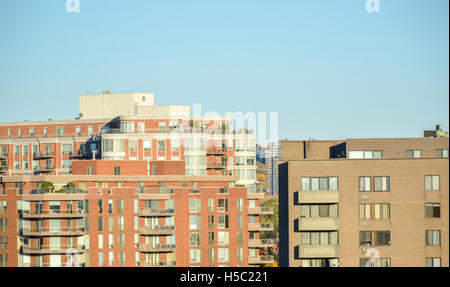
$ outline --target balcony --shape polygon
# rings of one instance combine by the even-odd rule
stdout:
[[[207,148],[206,151],[206,155],[226,155],[227,153],[226,148],[219,148],[214,147],[210,148]]]
[[[173,188],[172,188],[165,186],[157,186],[159,187],[138,188],[135,193],[138,197],[138,198],[143,200],[170,199],[171,194],[175,193],[174,192]]]
[[[297,246],[296,249],[298,248],[298,258],[335,258],[339,257],[339,246],[337,245],[308,245],[306,246]]]
[[[255,265],[265,264],[269,264],[274,263],[275,259],[274,260],[274,256],[270,255],[262,255],[258,256],[252,256],[248,257],[248,264]]]
[[[248,231],[273,231],[273,224],[271,223],[249,223],[248,226]]]
[[[247,199],[264,199],[265,195],[264,192],[258,192],[254,191],[256,192],[247,192]]]
[[[207,169],[226,169],[227,165],[224,163],[212,162],[208,162],[207,165]]]
[[[71,159],[75,159],[84,158],[88,156],[88,154],[82,150],[78,150],[78,151],[71,152],[69,155],[69,156]]]
[[[55,157],[55,152],[38,152],[33,154],[33,159],[36,160],[46,159],[50,159]]]
[[[175,212],[175,210],[173,209],[155,209],[147,208],[143,208],[139,210],[139,216],[174,216]]]
[[[273,215],[273,208],[269,207],[256,207],[254,208],[248,208],[248,214],[253,215]]]
[[[303,217],[298,219],[298,231],[317,230],[337,230],[339,229],[339,225],[338,218],[325,217],[321,218],[307,218]]]
[[[0,152],[0,160],[3,160],[8,159],[8,153],[4,152]]]
[[[142,252],[174,252],[176,249],[176,245],[174,244],[161,244],[157,243],[159,244],[139,244],[139,251]]]
[[[4,166],[0,166],[0,174],[6,174],[8,171],[8,167]]]
[[[175,232],[175,226],[173,225],[156,225],[154,226],[141,226],[139,229],[139,233],[142,235],[149,235],[168,234],[174,234]]]
[[[45,227],[47,228],[23,228],[22,231],[23,236],[80,236],[86,234],[85,228],[84,227],[72,228],[74,227],[56,228],[51,228]]]
[[[72,210],[47,209],[46,209],[44,210],[33,210],[35,211],[23,210],[22,213],[22,217],[25,218],[81,218],[86,216],[86,214],[84,210],[80,210],[76,211]]]
[[[338,191],[300,191],[299,190],[298,195],[297,203],[303,203],[301,204],[310,203],[338,203],[339,201],[339,195]]]
[[[85,246],[71,246],[67,245],[63,246],[59,246],[55,247],[47,245],[42,245],[44,246],[23,246],[22,249],[22,253],[25,254],[59,254],[74,253],[78,252],[79,253],[84,253],[85,251]]]
[[[252,239],[248,240],[248,247],[251,248],[274,248],[276,244],[276,240],[274,239]]]
[[[171,262],[159,262],[157,263],[149,262],[143,261],[145,262],[139,262],[139,266],[144,267],[174,267],[176,266],[176,262],[175,261]]]
[[[47,165],[43,166],[36,166],[34,170],[35,173],[49,173],[55,171],[55,166],[51,165]]]

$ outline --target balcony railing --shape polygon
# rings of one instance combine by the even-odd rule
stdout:
[[[227,153],[226,148],[221,148],[213,147],[211,148],[207,148],[206,150],[206,154],[209,155],[225,155]]]
[[[22,210],[22,217],[27,218],[49,218],[68,217],[83,217],[86,215],[86,211],[82,209],[76,210],[71,210],[51,209],[39,209],[31,211],[27,210]]]
[[[248,208],[248,214],[257,214],[261,215],[268,214],[273,214],[273,208],[271,207],[256,207],[254,208]]]
[[[54,190],[50,188],[27,189],[18,189],[16,190],[20,190],[19,194],[28,195],[36,195],[57,194],[85,194],[89,193],[85,190],[78,188],[66,188],[68,187],[58,190]]]
[[[24,236],[60,236],[83,235],[85,232],[85,227],[63,227],[59,228],[53,227],[46,227],[42,228],[36,227],[34,228],[24,228],[23,227],[22,232]]]
[[[53,172],[55,170],[55,166],[53,165],[45,165],[43,166],[36,166],[34,170],[35,173],[44,173]]]
[[[273,231],[273,224],[271,223],[249,223],[248,226],[248,230],[251,231]]]
[[[258,256],[250,256],[248,259],[248,263],[251,264],[267,264],[275,262],[273,261],[275,260],[273,255],[262,255]]]
[[[158,262],[158,263],[143,261],[145,262],[139,262],[139,266],[144,267],[174,267],[176,266],[176,262],[175,261],[167,262]]]
[[[255,248],[270,247],[274,247],[275,243],[276,245],[276,240],[274,239],[251,239],[249,240],[248,241],[248,246],[251,247]]]
[[[139,244],[139,248],[140,252],[171,252],[176,250],[176,244],[159,244],[161,243],[155,244],[150,244],[142,243],[144,244]]]
[[[8,172],[8,167],[4,166],[0,166],[0,174],[3,174]]]
[[[139,210],[139,216],[173,216],[175,212],[175,210],[173,209],[159,209],[147,208],[143,208]]]
[[[139,228],[139,232],[142,234],[171,234],[175,232],[175,226],[173,225],[156,225],[154,226],[142,226]]]
[[[78,151],[74,151],[70,153],[69,152],[70,158],[83,158],[89,156],[88,153],[82,150],[76,150]]]
[[[164,186],[159,186],[161,187],[148,187],[140,188],[136,189],[136,194],[172,194],[174,193],[173,188],[168,187]]]
[[[224,169],[228,166],[224,163],[212,162],[208,162],[207,165],[207,169]]]
[[[54,158],[55,156],[55,152],[36,152],[38,153],[33,153],[33,159],[36,160],[43,159],[47,159]]]
[[[72,245],[67,245],[55,246],[45,245],[37,246],[27,245],[22,247],[22,251],[23,253],[36,254],[53,254],[60,253],[64,254],[70,252],[68,253],[73,253],[77,252],[80,253],[84,252],[86,248],[85,245],[76,246]]]

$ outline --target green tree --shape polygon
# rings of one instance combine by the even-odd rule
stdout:
[[[53,183],[48,181],[44,181],[46,182],[42,182],[41,186],[41,190],[42,188],[46,193],[53,192],[55,189],[55,187]]]

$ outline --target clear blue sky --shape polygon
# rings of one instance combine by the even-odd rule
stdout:
[[[236,111],[279,112],[279,138],[302,139],[309,137],[324,139],[371,137],[421,137],[423,129],[433,129],[436,123],[443,124],[445,129],[449,129],[449,0],[380,0],[380,13],[367,13],[364,0],[227,0],[181,1],[163,0],[80,0],[80,13],[67,13],[64,0],[0,0],[0,122],[28,120],[73,119],[78,113],[78,95],[87,92],[94,93],[109,90],[116,92],[154,92],[156,104],[203,105],[203,111],[232,112]]]

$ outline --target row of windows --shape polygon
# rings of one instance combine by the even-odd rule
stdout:
[[[338,190],[338,177],[302,177],[301,180],[301,190],[306,191],[319,191],[334,190]],[[359,192],[368,192],[372,191],[379,192],[386,192],[390,191],[390,176],[359,176]],[[425,191],[436,191],[440,190],[440,175],[428,175],[424,177],[424,187]]]
[[[360,246],[391,246],[391,231],[360,231],[359,235],[360,239]],[[426,230],[425,233],[425,244],[428,246],[441,246],[441,234],[440,230]]]
[[[28,130],[30,138],[31,137],[38,136],[47,137],[48,135],[48,129],[49,128],[45,127],[43,129],[43,133],[41,134],[36,134],[36,132],[35,128],[29,128]],[[65,128],[63,127],[57,127],[56,130],[56,136],[60,137],[64,137],[65,135]],[[82,128],[83,127],[79,126],[75,128],[75,135],[77,136],[81,136],[82,134]],[[94,126],[88,126],[88,136],[93,136],[94,134]],[[23,134],[22,133],[22,128],[18,128],[17,131],[17,137],[21,138]],[[8,137],[12,137],[12,133],[11,129],[8,129]]]
[[[377,150],[374,150],[370,151],[349,151],[348,158],[353,159],[381,159],[382,157],[382,151]],[[405,153],[406,158],[421,158],[422,154],[422,151],[417,149],[414,149],[410,150],[406,150]],[[446,157],[448,157],[448,149],[437,149],[436,152],[437,157],[441,158]]]
[[[228,231],[220,231],[216,232],[208,232],[208,245],[216,245],[216,243],[220,246],[228,245],[230,244],[229,233]],[[201,232],[190,232],[190,240],[189,245],[192,246],[200,246],[201,244]],[[237,234],[237,244],[241,244],[240,245],[244,244],[244,232],[242,231],[238,231]],[[216,239],[216,235],[217,233],[217,237]]]
[[[216,254],[216,249],[211,248],[209,249],[208,250],[208,262],[212,263],[214,262],[218,262],[220,263],[225,262],[229,262],[230,260],[229,248],[217,248],[217,257]],[[202,254],[201,249],[190,249],[190,263],[196,264],[201,263],[202,259]],[[242,248],[237,248],[237,260],[241,262],[244,261],[244,249]]]
[[[216,208],[215,209],[215,204],[217,201],[217,212],[228,212],[229,210],[229,199],[227,198],[218,198],[220,199],[209,198],[208,201],[208,212],[215,212]],[[201,198],[190,198],[189,201],[189,212],[192,213],[200,213],[201,211]],[[237,205],[237,209],[235,209],[239,212],[243,212],[244,208],[244,199],[239,197],[236,201]],[[249,200],[249,208],[251,208],[256,207],[255,200]]]

